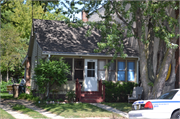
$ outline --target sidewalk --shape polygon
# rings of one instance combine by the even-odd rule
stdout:
[[[39,108],[32,103],[32,102],[25,100],[3,100],[5,101],[1,101],[0,108],[1,108],[6,111],[10,114],[17,119],[34,119],[25,114],[23,114],[17,111],[12,110],[10,105],[8,104],[12,103],[16,103],[26,106],[26,107],[36,111],[42,114],[47,117],[49,118],[47,119],[108,119],[110,118],[103,117],[95,118],[91,117],[83,118],[65,118],[61,116],[54,114],[51,113],[43,109]],[[128,118],[128,114],[126,113],[113,108],[102,104],[96,103],[89,103],[91,104],[101,108],[112,112],[117,113],[121,115],[126,118]]]
[[[4,110],[10,114],[17,119],[34,119],[25,114],[23,114],[17,111],[12,110],[11,106],[6,103],[2,103],[1,101],[0,106],[0,108]]]
[[[16,103],[26,106],[26,107],[36,111],[47,117],[51,119],[61,119],[65,117],[63,117],[55,114],[49,113],[49,112],[37,107],[38,106],[33,105],[33,103],[29,101],[23,100],[6,100],[6,104],[1,103],[0,107],[4,107],[2,109],[6,111],[16,118],[18,119],[20,119],[20,118],[17,118],[17,116],[13,114],[16,114],[14,113],[18,114],[19,113],[20,114],[19,112],[15,111],[13,111],[13,110],[9,108],[9,110],[12,110],[10,111],[4,109],[9,106],[7,105],[8,101],[10,103]],[[34,118],[28,117],[29,118],[25,117],[28,115],[22,114],[21,114],[21,119],[33,119]],[[13,113],[11,113],[12,111]]]

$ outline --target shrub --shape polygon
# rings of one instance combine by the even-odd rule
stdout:
[[[2,81],[2,84],[0,86],[0,91],[2,92],[7,91],[7,85],[12,85],[13,83],[9,80],[8,82]]]
[[[76,96],[75,91],[70,90],[70,91],[67,92],[66,95],[68,102],[73,102],[75,97]]]
[[[38,97],[34,97],[31,92],[30,94],[29,94],[23,93],[19,95],[18,99],[25,99],[37,102],[38,101],[41,99]]]
[[[127,94],[131,94],[133,90],[133,87],[137,86],[137,84],[132,82],[123,82],[122,84],[119,82],[114,83],[110,81],[105,81],[104,83],[106,88],[105,89],[105,101],[108,102],[123,102],[127,101],[128,97]]]
[[[41,60],[40,63],[40,65],[39,63],[35,69],[34,68],[35,74],[34,79],[37,80],[36,82],[38,86],[39,92],[43,94],[48,90],[49,91],[52,89],[54,84],[57,84],[58,86],[62,86],[61,85],[66,83],[67,81],[67,76],[69,73],[70,72],[69,65],[63,61],[63,58],[61,58],[57,61],[45,61]],[[49,98],[49,92],[48,94],[47,98]]]

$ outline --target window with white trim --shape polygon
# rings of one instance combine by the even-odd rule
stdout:
[[[105,60],[98,60],[98,80],[101,80],[99,79],[104,80],[105,80],[105,76],[106,72],[105,74],[105,68],[104,67],[106,63]]]
[[[108,80],[111,81],[115,81],[116,79],[116,74],[115,76],[116,72],[116,61],[115,61],[111,63],[110,64],[108,70]],[[110,62],[112,60],[107,61]]]
[[[135,81],[135,62],[133,61],[128,61],[127,64],[127,75],[128,81]]]
[[[119,81],[125,81],[125,77],[126,79],[125,74],[126,74],[125,71],[125,61],[119,61],[118,64],[117,79]]]

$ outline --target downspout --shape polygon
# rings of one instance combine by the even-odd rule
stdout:
[[[46,97],[50,98],[48,96],[49,94],[49,84],[48,82],[47,88],[47,92]],[[48,54],[47,61],[51,60],[50,59],[50,56],[52,55]]]
[[[138,56],[137,65],[137,75],[136,80],[137,78],[137,84],[139,84],[139,60],[140,60]]]
[[[51,56],[49,53],[48,56],[47,61],[49,61]]]

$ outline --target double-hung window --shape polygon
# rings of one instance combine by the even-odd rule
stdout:
[[[127,75],[128,81],[135,81],[135,62],[131,61],[128,61],[127,64],[128,65],[127,68],[128,69],[127,71],[128,77]]]
[[[74,77],[75,81],[78,77],[79,80],[83,80],[84,66],[84,59],[74,59],[74,72],[75,72]]]
[[[115,81],[116,77],[115,72],[116,74],[116,61],[115,61],[111,63],[110,64],[110,65],[108,69],[108,80],[111,81]],[[112,60],[107,61],[110,62]]]
[[[70,80],[72,80],[72,58],[66,58],[64,59],[66,64],[67,62],[70,67],[70,71],[68,75],[67,74],[67,79]]]
[[[105,64],[105,60],[98,60],[98,80],[101,80],[99,79],[104,80],[105,80],[105,67],[104,69]]]
[[[125,62],[123,61],[119,61],[118,64],[118,71],[117,80],[120,81],[125,81],[126,76],[124,75],[126,74],[125,71]]]

